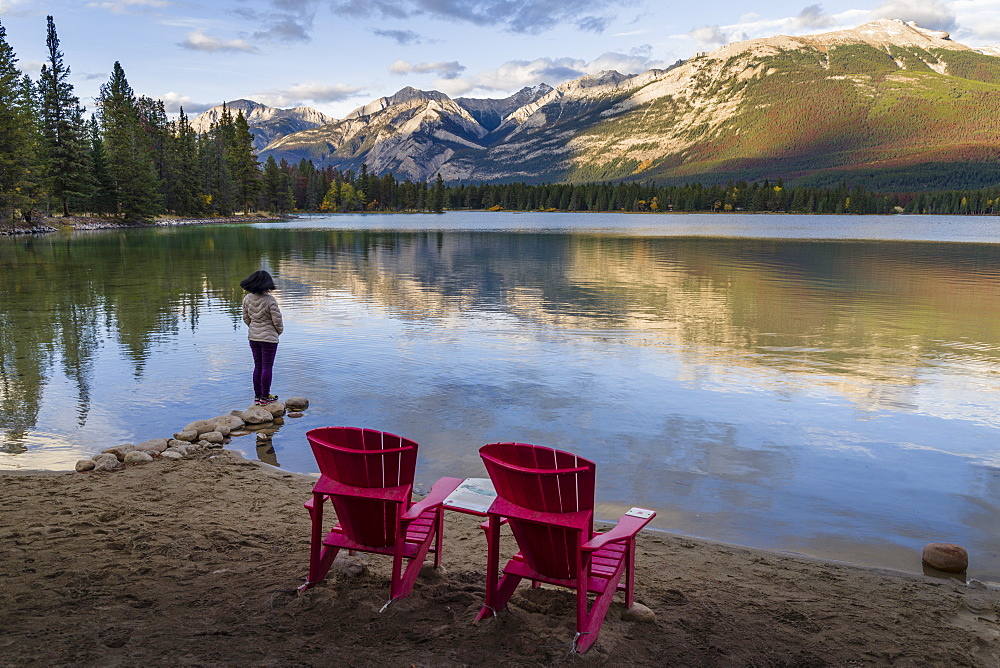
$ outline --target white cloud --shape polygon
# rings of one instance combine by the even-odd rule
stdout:
[[[33,13],[33,0],[0,0],[0,16],[18,15],[17,16]]]
[[[646,48],[638,47],[630,54],[606,53],[590,61],[566,57],[558,58],[539,58],[532,61],[508,61],[495,69],[483,71],[471,77],[458,77],[450,79],[439,79],[434,87],[451,96],[473,93],[494,96],[498,93],[512,93],[526,86],[533,86],[543,83],[553,86],[590,74],[596,74],[606,70],[616,70],[623,73],[638,73],[658,67],[664,67],[665,63],[648,57]]]
[[[166,111],[171,114],[179,113],[181,107],[183,107],[186,114],[190,116],[207,110],[217,105],[210,103],[200,103],[192,102],[192,97],[179,94],[172,91],[159,96],[156,98],[163,102]]]
[[[956,15],[948,4],[939,0],[887,0],[870,12],[870,19],[874,20],[882,18],[899,19],[906,21],[915,21],[919,26],[930,29],[951,31],[957,27]]]
[[[389,66],[390,73],[394,75],[401,75],[413,73],[437,73],[442,79],[453,79],[459,76],[459,74],[467,68],[456,61],[446,62],[432,62],[412,64],[403,60],[397,60]]]
[[[300,84],[295,84],[287,88],[262,92],[251,96],[251,99],[267,105],[282,108],[304,106],[308,103],[321,103],[338,102],[353,98],[364,92],[364,87],[349,86],[345,84],[327,85],[316,82],[308,82]]]
[[[259,53],[259,49],[243,39],[224,40],[207,35],[204,31],[199,29],[189,32],[184,41],[178,44],[183,48],[192,50],[210,52],[243,52],[255,54]]]
[[[949,4],[956,11],[957,21],[960,26],[955,32],[954,38],[958,41],[973,46],[984,46],[1000,44],[1000,3],[995,0],[959,0]]]
[[[143,10],[155,8],[164,8],[174,4],[167,0],[106,0],[99,2],[91,2],[87,3],[88,7],[103,9],[110,12],[119,14],[130,13],[136,10]]]
[[[806,7],[796,16],[793,22],[796,29],[805,30],[810,30],[828,28],[836,24],[836,19],[825,13],[820,4],[814,4]]]
[[[33,76],[38,74],[45,63],[42,61],[18,61],[17,66],[22,73],[28,74]]]
[[[731,41],[730,35],[723,31],[719,25],[711,25],[694,29],[687,35],[692,39],[702,48],[710,50],[723,46]]]
[[[852,28],[871,19],[869,10],[850,9],[834,14],[827,14],[818,3],[804,7],[797,15],[772,18],[766,18],[756,13],[748,13],[741,16],[736,22],[731,24],[709,25],[694,29],[686,34],[671,35],[672,39],[688,39],[694,42],[699,50],[710,50],[734,42],[783,34],[788,35],[814,34],[839,29]]]

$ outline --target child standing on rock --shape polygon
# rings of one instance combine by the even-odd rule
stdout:
[[[270,394],[273,365],[280,335],[283,331],[283,323],[280,309],[276,300],[270,293],[276,286],[268,271],[258,270],[239,283],[248,294],[244,298],[242,308],[242,319],[249,328],[248,338],[254,361],[253,383],[256,405],[265,405],[278,400],[277,395]]]

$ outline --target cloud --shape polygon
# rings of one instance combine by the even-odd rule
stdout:
[[[461,95],[474,91],[481,94],[512,93],[524,87],[544,83],[554,86],[585,75],[599,73],[606,70],[614,70],[624,73],[637,73],[659,67],[664,67],[666,63],[648,58],[646,46],[639,46],[629,54],[608,52],[590,61],[566,57],[558,58],[539,58],[531,61],[519,60],[509,61],[494,69],[481,72],[471,77],[460,77],[438,80],[435,84],[438,89],[450,95]]]
[[[836,24],[836,20],[832,17],[824,12],[820,4],[806,6],[792,22],[796,29],[808,29],[806,30],[827,28]]]
[[[402,60],[397,60],[390,65],[389,70],[392,75],[400,75],[414,73],[423,73],[434,72],[444,79],[455,79],[467,68],[456,61],[446,62],[432,62],[412,64]]]
[[[209,36],[202,30],[198,29],[188,33],[184,41],[178,44],[183,48],[196,51],[215,52],[242,52],[254,54],[259,53],[259,49],[253,45],[242,39],[225,40]]]
[[[949,6],[939,0],[886,0],[869,14],[872,21],[881,18],[901,19],[907,21],[915,21],[919,26],[930,29],[951,31],[958,27],[956,16]]]
[[[0,0],[0,16],[27,16],[36,13],[41,13],[33,6],[36,0]]]
[[[836,14],[827,14],[818,3],[804,7],[797,15],[767,18],[755,13],[748,13],[741,16],[733,24],[708,25],[695,29],[686,34],[671,35],[671,39],[688,39],[694,41],[700,50],[711,50],[733,42],[782,34],[791,35],[811,34],[828,30],[851,28],[870,19],[868,10],[849,9]]]
[[[201,113],[217,105],[210,103],[199,103],[193,102],[189,96],[184,96],[172,91],[158,97],[164,104],[165,109],[167,113],[174,114],[179,113],[181,106],[188,115]]]
[[[270,0],[266,3],[271,9],[261,11],[248,4],[226,10],[228,14],[242,20],[259,24],[260,28],[252,33],[252,40],[259,41],[284,43],[293,42],[311,42],[311,32],[313,28],[316,8],[321,4],[320,0]]]
[[[168,0],[106,0],[99,2],[91,2],[87,3],[87,7],[103,9],[118,14],[133,13],[137,10],[142,11],[155,8],[164,8],[174,4]]]
[[[957,21],[961,27],[955,32],[959,33],[954,38],[961,43],[978,46],[1000,44],[1000,4],[993,0],[965,0],[952,6],[956,7]]]
[[[44,61],[19,61],[17,64],[17,68],[23,73],[28,74],[33,76],[38,74],[45,63]]]
[[[377,36],[386,37],[393,40],[398,44],[406,46],[413,44],[420,44],[422,40],[420,35],[410,30],[386,30],[372,29],[371,32]]]
[[[286,16],[277,18],[271,25],[264,30],[258,31],[253,34],[253,40],[271,41],[284,43],[291,42],[308,42],[311,38],[309,33],[312,27],[313,21],[312,16],[299,19],[292,17]]]
[[[714,49],[725,45],[732,41],[729,34],[723,32],[719,25],[713,25],[697,28],[689,32],[688,36],[696,42],[701,47],[708,49]]]
[[[282,108],[305,106],[307,102],[316,103],[338,102],[353,98],[365,92],[364,87],[349,86],[345,84],[327,85],[316,82],[308,82],[301,84],[296,84],[284,89],[271,90],[255,94],[250,98],[267,105]]]
[[[495,26],[510,32],[536,34],[549,30],[563,24],[571,24],[582,30],[602,32],[613,19],[609,17],[590,16],[586,14],[592,10],[603,11],[608,8],[632,6],[635,0],[333,0],[331,6],[336,13],[347,16],[358,17],[378,16],[395,19],[403,19],[419,16],[469,23],[482,26]]]
[[[603,33],[607,28],[610,23],[614,20],[613,17],[606,17],[588,16],[580,19],[576,22],[576,25],[580,30],[598,33]]]

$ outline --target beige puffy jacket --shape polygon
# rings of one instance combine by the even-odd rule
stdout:
[[[283,331],[283,325],[281,313],[276,300],[271,294],[248,293],[244,298],[242,308],[242,316],[244,323],[249,326],[248,340],[277,343],[280,335]]]

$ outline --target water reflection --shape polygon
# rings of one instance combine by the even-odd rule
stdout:
[[[248,405],[249,355],[239,314],[239,280],[262,265],[275,273],[288,326],[274,370],[281,392],[308,395],[315,408],[275,434],[233,440],[250,456],[296,471],[314,470],[303,432],[327,424],[352,424],[400,432],[421,442],[420,476],[482,475],[477,446],[510,438],[570,449],[597,460],[606,517],[633,503],[657,506],[659,526],[726,540],[885,563],[931,540],[955,540],[986,554],[987,571],[1000,575],[1000,548],[990,532],[1000,496],[997,401],[1000,384],[1000,245],[640,236],[564,232],[390,231],[231,226],[93,233],[0,241],[0,264],[7,282],[0,296],[1,467],[63,467],[108,445],[169,434],[193,419]]]

